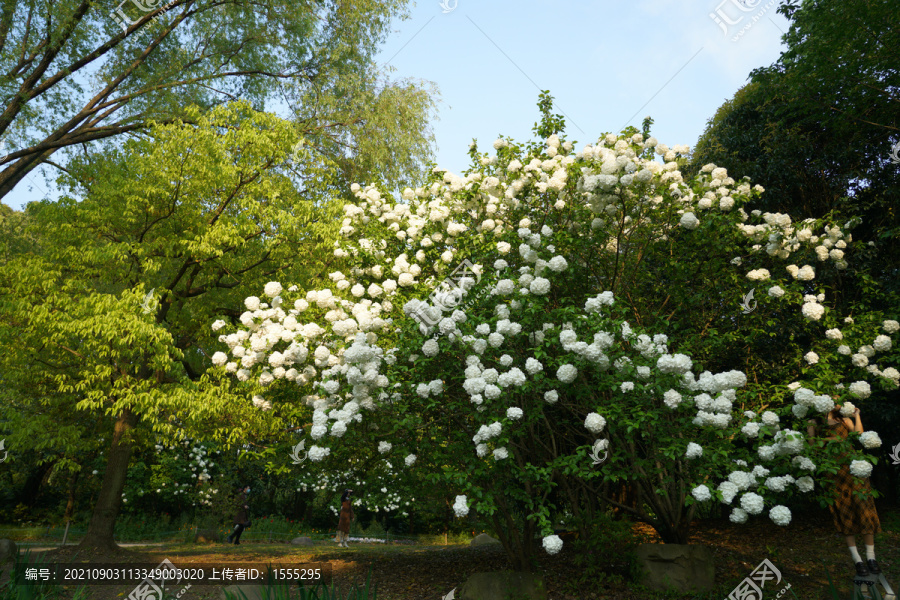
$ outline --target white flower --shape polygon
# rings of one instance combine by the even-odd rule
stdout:
[[[378,449],[379,453],[384,454],[388,452],[392,449],[392,444],[388,442],[384,441],[380,441],[382,442],[379,442]]]
[[[751,422],[744,425],[741,430],[745,435],[751,438],[755,438],[758,436],[760,425],[754,422]]]
[[[883,323],[883,329],[886,333],[891,334],[895,333],[900,331],[900,323],[895,320],[885,320]]]
[[[808,493],[814,489],[814,482],[812,478],[808,476],[805,476],[798,479],[796,483],[799,490],[804,493]]]
[[[804,317],[810,320],[819,320],[824,314],[824,308],[822,305],[815,302],[808,302],[803,304],[801,311]]]
[[[555,256],[548,262],[548,266],[552,271],[557,272],[561,272],[565,270],[568,266],[566,259],[562,256]]]
[[[597,413],[592,412],[587,415],[584,425],[587,429],[593,433],[598,434],[603,430],[606,424],[606,419]]]
[[[212,357],[212,363],[217,366],[223,365],[227,362],[228,358],[227,354],[220,352],[215,352]]]
[[[779,505],[772,508],[769,512],[770,519],[776,524],[780,526],[787,526],[791,520],[791,512],[786,506]]]
[[[773,297],[779,298],[785,295],[785,291],[781,287],[776,285],[768,289],[768,294]]]
[[[467,499],[466,495],[457,495],[453,507],[454,512],[457,517],[463,517],[467,516],[469,512],[469,508],[467,504]]]
[[[634,383],[632,382],[623,382],[620,387],[620,388],[623,393],[626,392],[633,391],[634,387]]]
[[[766,269],[757,269],[751,271],[747,274],[747,278],[753,281],[761,281],[766,280],[770,278],[770,272]]]
[[[741,524],[745,523],[748,519],[748,513],[744,510],[740,508],[734,508],[731,513],[729,517],[730,521],[737,524]]]
[[[433,339],[429,339],[423,344],[422,348],[422,352],[425,356],[432,357],[438,354],[439,350],[439,345],[437,341]]]
[[[245,304],[246,308],[250,311],[255,311],[259,309],[260,301],[259,297],[251,296],[245,299]]]
[[[855,460],[850,463],[849,471],[853,476],[864,478],[868,478],[872,471],[872,464],[866,461]]]
[[[730,481],[724,481],[719,484],[718,489],[722,494],[722,502],[726,504],[730,504],[735,496],[741,489],[734,483]]]
[[[664,393],[664,402],[670,409],[674,409],[678,407],[682,400],[682,395],[674,389],[671,389]]]
[[[797,274],[796,272],[795,278],[802,281],[806,281],[811,280],[815,278],[815,271],[813,267],[809,265],[805,265],[798,270]]]
[[[543,366],[541,362],[531,357],[529,357],[526,361],[525,367],[529,374],[533,375],[538,372],[543,370]]]
[[[557,378],[564,383],[572,383],[576,378],[578,374],[578,371],[576,367],[570,364],[566,364],[559,367],[557,371]]]
[[[544,393],[544,397],[545,401],[552,404],[558,401],[558,392],[555,390],[550,390]]]
[[[762,415],[762,420],[765,425],[771,426],[775,425],[779,422],[779,418],[777,414],[771,411],[765,411]]]
[[[550,284],[549,280],[541,277],[537,277],[531,282],[529,286],[529,290],[532,294],[537,295],[544,295],[548,293],[550,289]]]
[[[320,461],[330,454],[330,448],[323,448],[313,445],[309,450],[308,455],[309,459],[314,462]]]
[[[743,494],[740,501],[741,507],[743,510],[752,515],[756,515],[761,513],[764,507],[764,502],[761,496],[752,492],[748,492]]]
[[[283,289],[281,284],[277,282],[270,282],[265,285],[264,290],[265,295],[271,298],[275,298],[277,296],[281,293]]]
[[[859,439],[862,445],[867,449],[872,449],[880,447],[883,444],[877,432],[873,431],[866,431],[860,435]]]
[[[693,230],[697,228],[699,224],[699,221],[693,213],[689,212],[683,214],[679,222],[680,225],[686,229]]]
[[[842,332],[838,329],[834,328],[826,330],[826,338],[833,340],[839,340],[843,339]]]
[[[819,355],[811,351],[804,355],[804,359],[811,365],[817,364],[819,361]]]
[[[517,407],[511,407],[507,409],[507,418],[515,420],[521,419],[524,413],[522,409]]]
[[[502,460],[508,458],[508,452],[505,447],[501,447],[493,450],[493,455],[495,460]]]
[[[563,545],[563,542],[559,536],[555,535],[551,535],[543,538],[543,546],[547,553],[553,555],[559,553]]]
[[[891,340],[888,336],[882,335],[877,336],[872,345],[876,351],[883,352],[890,350],[891,346]]]
[[[868,398],[871,394],[871,387],[867,382],[863,381],[857,381],[849,385],[849,391],[853,396],[857,398],[864,399]]]
[[[711,497],[711,493],[709,489],[706,485],[699,485],[692,490],[692,496],[699,502],[703,502],[708,501]]]
[[[685,456],[689,459],[693,459],[702,456],[703,450],[701,446],[693,442],[690,442],[687,447]]]

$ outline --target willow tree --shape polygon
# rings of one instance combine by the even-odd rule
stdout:
[[[261,109],[274,99],[287,104],[302,135],[336,158],[364,155],[366,162],[376,160],[394,180],[407,176],[403,169],[424,159],[429,149],[421,133],[431,101],[423,86],[407,82],[385,82],[372,60],[393,19],[406,16],[404,0],[358,0],[319,2],[284,0],[123,0],[118,3],[81,0],[1,0],[0,5],[0,141],[0,199],[10,192],[23,177],[42,164],[60,167],[65,163],[53,154],[63,148],[102,145],[120,146],[121,135],[147,131],[151,121],[170,123],[189,118],[186,107],[195,104],[206,109],[241,98]],[[389,156],[388,149],[396,150],[398,161]]]

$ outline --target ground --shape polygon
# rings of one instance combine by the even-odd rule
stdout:
[[[334,572],[334,582],[345,592],[354,581],[363,582],[370,567],[380,600],[406,600],[441,599],[455,587],[458,592],[471,573],[509,569],[505,554],[497,547],[383,545],[379,544],[351,544],[350,550],[327,545],[306,548],[280,544],[249,542],[236,546],[221,544],[209,545],[179,544],[123,550],[115,554],[88,556],[72,547],[45,552],[47,562],[73,562],[158,563],[166,558],[181,567],[194,563],[215,564],[227,562],[331,562]],[[827,571],[838,587],[840,598],[851,598],[852,564],[842,538],[834,532],[828,512],[810,511],[796,516],[790,526],[781,528],[761,516],[742,526],[723,520],[697,521],[690,542],[712,546],[715,555],[717,591],[708,597],[721,600],[766,557],[780,570],[783,579],[778,589],[766,587],[764,598],[768,600],[789,583],[796,597],[802,600],[829,599]],[[551,600],[648,600],[662,595],[640,590],[620,577],[607,577],[604,582],[581,582],[584,572],[574,564],[571,544],[567,544],[556,557],[540,552],[540,565]],[[900,511],[881,511],[884,533],[875,538],[878,559],[889,580],[899,587],[900,563]],[[128,595],[133,586],[93,586],[89,597],[96,600],[118,600]],[[194,586],[184,600],[219,600],[219,588]],[[623,565],[609,564],[604,567],[611,574],[624,575]],[[652,537],[652,531],[637,526],[638,533]]]

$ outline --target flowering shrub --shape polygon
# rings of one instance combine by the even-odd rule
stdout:
[[[814,452],[805,439],[805,417],[832,409],[831,393],[863,400],[873,392],[869,380],[885,389],[898,386],[897,370],[863,365],[840,349],[861,343],[858,355],[895,360],[890,337],[898,328],[895,321],[883,321],[883,335],[873,335],[876,313],[840,328],[819,283],[850,266],[852,236],[833,223],[810,220],[795,225],[788,215],[743,210],[764,190],[730,178],[725,169],[708,164],[689,182],[678,169],[689,149],[664,146],[645,132],[606,136],[579,151],[555,134],[526,150],[507,140],[497,141],[495,157],[471,152],[479,166],[462,177],[438,170],[429,185],[405,190],[401,202],[384,196],[374,187],[354,186],[334,255],[344,266],[330,275],[334,289],[303,290],[270,282],[260,298],[248,298],[237,330],[220,336],[229,351],[212,362],[258,390],[294,386],[311,413],[309,460],[320,463],[354,429],[371,441],[373,455],[404,463],[461,491],[452,510],[461,517],[473,509],[493,518],[502,543],[524,565],[532,532],[541,532],[547,552],[558,552],[563,542],[552,534],[550,514],[601,498],[600,482],[628,481],[640,491],[640,507],[615,504],[653,525],[667,541],[685,541],[695,502],[736,503],[730,519],[740,524],[782,495],[813,490]],[[707,334],[712,322],[733,323],[748,285],[767,285],[759,310],[776,310],[791,327],[818,333],[806,348],[786,347],[795,357],[772,377],[799,376],[804,382],[771,381],[780,396],[774,400],[749,384],[745,370],[758,367],[748,356],[729,356],[721,340]],[[598,471],[587,456],[596,442],[607,444],[612,457]],[[790,510],[775,504],[768,515],[779,526],[790,523]],[[472,267],[452,282],[444,281],[464,259]],[[701,367],[692,354],[724,367],[717,374]],[[851,471],[865,477],[867,461],[857,460]],[[741,335],[757,337],[762,326],[751,326]],[[528,518],[513,527],[514,513]],[[849,387],[835,387],[853,374]]]

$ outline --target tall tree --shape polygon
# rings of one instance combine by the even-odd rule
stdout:
[[[124,0],[117,5],[79,0],[0,0],[0,137],[6,144],[0,151],[0,199],[29,173],[42,164],[64,167],[51,158],[58,149],[104,141],[112,143],[123,134],[146,131],[150,122],[172,123],[187,118],[185,107],[194,104],[206,109],[236,99],[246,99],[260,110],[275,98],[292,106],[303,136],[334,152],[333,159],[365,155],[365,160],[387,167],[384,174],[395,181],[405,178],[427,156],[429,145],[422,132],[431,101],[423,86],[409,82],[379,82],[372,58],[394,17],[405,17],[405,0],[330,0],[323,2],[284,0]]]
[[[195,107],[186,109],[192,124],[156,126],[152,140],[130,140],[122,149],[71,161],[64,183],[73,193],[57,202],[31,203],[27,208],[26,225],[41,236],[41,252],[15,255],[0,268],[0,334],[3,338],[3,371],[20,374],[11,382],[23,388],[39,380],[53,384],[47,391],[71,410],[115,419],[101,491],[84,545],[110,548],[131,452],[141,432],[154,431],[173,438],[206,425],[222,438],[240,439],[262,423],[259,410],[204,375],[217,334],[208,327],[217,314],[237,320],[241,313],[227,308],[278,274],[292,273],[298,281],[316,281],[331,260],[341,204],[329,196],[335,183],[315,166],[322,159],[303,149],[293,152],[297,138],[292,124],[242,103],[220,106],[206,116]],[[294,170],[311,176],[298,180]]]
[[[863,224],[854,234],[878,242],[880,253],[867,267],[889,290],[900,291],[899,278],[893,258],[900,249],[900,215],[897,210],[900,186],[900,165],[891,160],[892,149],[900,139],[900,9],[890,0],[819,0],[785,3],[779,10],[792,20],[784,41],[788,48],[776,63],[751,73],[751,82],[720,107],[698,142],[693,159],[693,172],[710,162],[747,175],[767,189],[758,209],[792,213],[805,219],[837,210],[845,219],[860,217]]]

